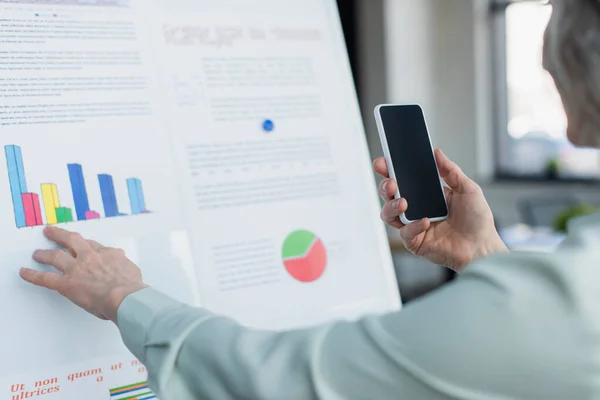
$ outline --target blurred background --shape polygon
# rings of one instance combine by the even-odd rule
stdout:
[[[563,239],[567,223],[572,217],[595,211],[600,204],[600,154],[595,150],[573,148],[566,139],[566,120],[560,99],[551,78],[542,68],[542,47],[544,31],[553,10],[547,1],[485,0],[338,0],[339,8],[371,152],[374,159],[382,154],[372,111],[378,103],[420,103],[424,108],[434,144],[440,148],[481,185],[492,208],[502,237],[514,251],[552,251]],[[403,300],[410,301],[452,280],[455,276],[439,266],[431,265],[408,254],[397,240],[397,233],[390,231],[390,241]]]

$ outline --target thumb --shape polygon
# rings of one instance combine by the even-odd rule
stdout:
[[[478,185],[464,174],[460,167],[449,159],[439,148],[435,153],[436,158],[440,175],[452,190],[459,193],[470,193],[476,191],[478,187]]]
[[[416,221],[404,227],[400,231],[401,237],[406,247],[410,250],[414,252],[417,250],[420,245],[422,238],[421,236],[430,228],[431,224],[430,219],[424,219],[419,221]]]

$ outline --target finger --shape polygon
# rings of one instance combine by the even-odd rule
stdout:
[[[424,219],[411,223],[401,230],[401,237],[404,242],[409,249],[415,246],[416,243],[422,234],[423,235],[428,230],[431,225],[430,219]]]
[[[408,205],[407,201],[403,198],[400,199],[386,202],[381,212],[381,219],[388,225],[395,227],[399,229],[405,226],[401,223],[399,219],[400,215],[404,213],[408,209]]]
[[[87,240],[88,244],[90,245],[93,250],[98,251],[105,249],[105,246],[93,240]]]
[[[452,205],[452,201],[454,193],[449,187],[445,186],[443,187],[446,198],[447,203],[450,208]]]
[[[70,251],[73,256],[93,250],[89,244],[80,234],[68,231],[60,228],[49,226],[44,229],[45,236],[50,240],[55,242]]]
[[[379,194],[382,199],[386,201],[392,200],[397,192],[398,186],[396,182],[392,179],[386,178],[380,183],[379,188]]]
[[[57,291],[60,287],[62,277],[56,273],[46,272],[41,272],[25,268],[20,269],[20,277],[27,282],[37,286],[48,288],[48,289]]]
[[[66,252],[62,250],[37,250],[33,255],[33,259],[41,264],[50,265],[62,272],[64,272],[68,269],[74,266],[76,262],[74,257]]]
[[[457,192],[466,194],[474,192],[478,189],[478,185],[464,174],[460,167],[449,159],[445,155],[439,148],[435,153],[440,175],[451,189]]]
[[[384,157],[380,157],[375,160],[373,164],[374,169],[376,173],[384,177],[385,178],[389,178],[389,171],[387,165],[387,163]]]

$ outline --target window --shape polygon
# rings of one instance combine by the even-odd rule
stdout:
[[[544,32],[550,18],[552,10],[551,6],[538,1],[505,1],[495,1],[493,9],[495,13],[497,55],[496,66],[498,108],[500,116],[498,121],[499,139],[499,152],[497,162],[498,177],[503,178],[557,179],[600,179],[600,154],[597,150],[576,148],[569,143],[566,137],[567,121],[561,101],[551,77],[542,67],[542,49]]]

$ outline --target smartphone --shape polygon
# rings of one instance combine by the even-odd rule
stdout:
[[[399,189],[394,198],[404,197],[408,202],[408,209],[400,218],[405,225],[428,217],[433,222],[442,221],[448,218],[449,211],[442,181],[440,176],[423,110],[419,105],[401,105],[385,104],[375,107],[375,115],[381,142],[391,178],[397,181]]]

